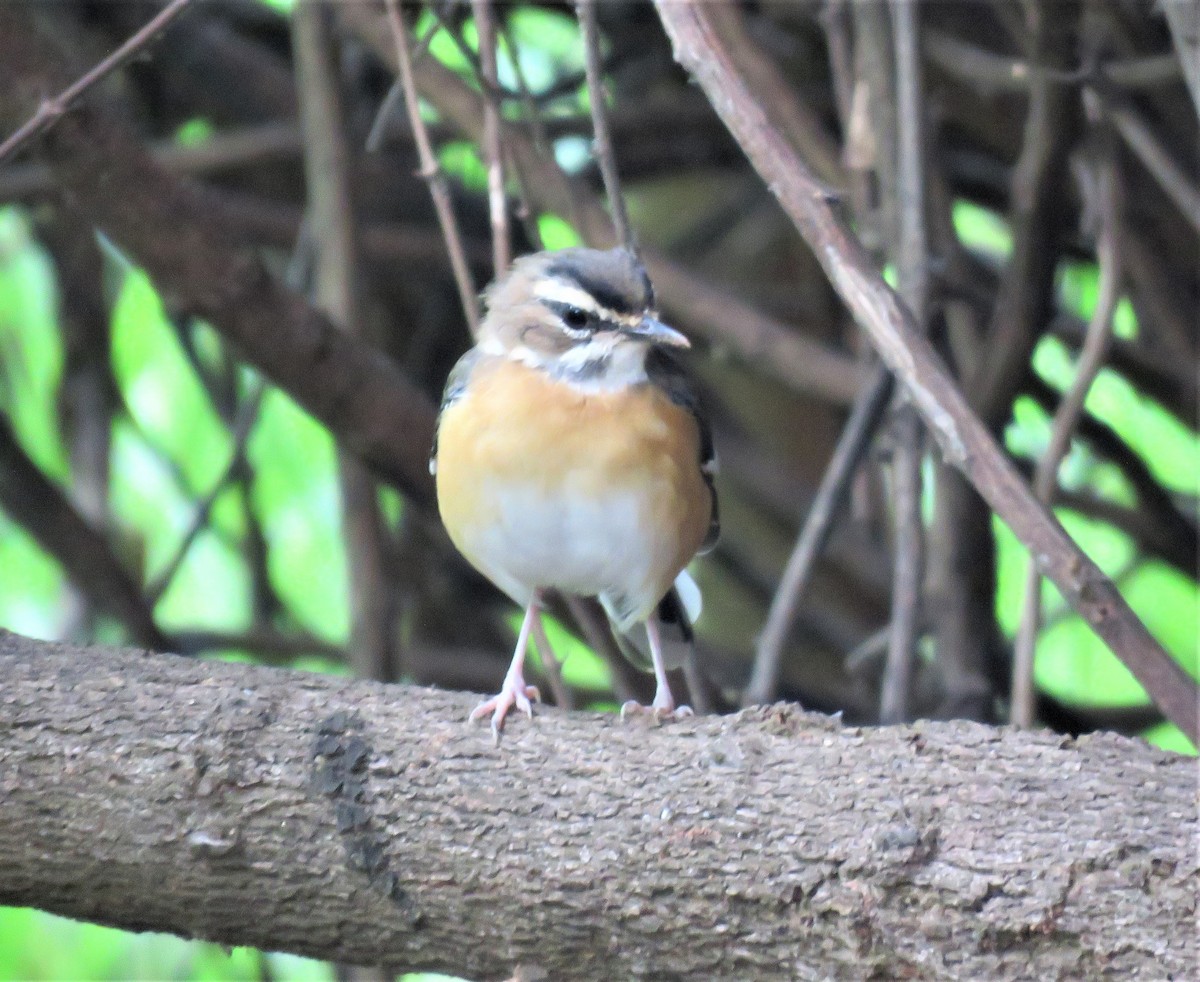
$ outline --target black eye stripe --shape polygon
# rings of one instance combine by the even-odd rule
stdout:
[[[621,324],[605,316],[603,312],[583,309],[576,305],[561,301],[549,299],[542,299],[542,304],[556,314],[566,326],[575,330],[585,330],[593,332],[604,330],[620,330]]]

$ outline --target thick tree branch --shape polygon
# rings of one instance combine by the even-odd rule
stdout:
[[[426,461],[433,434],[434,410],[430,402],[380,353],[347,336],[271,276],[250,252],[229,246],[237,237],[198,189],[167,174],[116,121],[86,107],[64,118],[43,140],[65,201],[75,213],[103,230],[135,258],[177,306],[207,319],[254,365],[336,433],[341,443],[418,501],[429,501],[433,494]],[[51,87],[69,68],[37,28],[36,11],[19,4],[0,4],[0,86],[9,96],[0,106],[0,118],[34,97],[35,89]]]
[[[770,125],[708,24],[704,5],[655,1],[679,60],[692,72],[808,243],[834,285],[887,364],[907,388],[948,461],[961,470],[1036,558],[1043,573],[1052,578],[1075,608],[1135,675],[1167,716],[1194,740],[1200,739],[1196,685],[1147,630],[1103,572],[1079,548],[1035,496],[973,412],[905,308],[886,284],[798,156]]]
[[[464,726],[469,696],[122,650],[76,649],[0,633],[0,903],[32,905],[75,917],[400,970],[431,969],[493,979],[536,968],[555,979],[876,977],[938,979],[1187,976],[1196,962],[1194,761],[1111,735],[1070,740],[1046,733],[1003,732],[964,722],[857,731],[783,705],[654,727],[592,714],[544,710],[530,723],[518,721],[497,750],[484,730]]]
[[[6,417],[0,412],[0,507],[29,533],[47,553],[58,561],[73,584],[96,608],[120,622],[136,642],[163,649],[170,644],[155,623],[151,606],[143,596],[139,586],[120,563],[108,542],[75,508],[60,488],[48,478],[28,456],[20,445]]]

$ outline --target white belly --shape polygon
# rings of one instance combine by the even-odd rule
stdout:
[[[645,493],[612,491],[601,502],[592,496],[570,492],[549,494],[543,485],[503,483],[503,487],[483,487],[483,497],[489,504],[490,520],[460,531],[460,547],[473,564],[522,606],[528,603],[535,589],[552,588],[583,596],[598,596],[622,629],[647,617],[659,600],[660,585],[671,548],[658,540],[662,533],[655,523]]]

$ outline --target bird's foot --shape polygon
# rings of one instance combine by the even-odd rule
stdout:
[[[469,721],[476,721],[490,714],[493,735],[497,742],[507,714],[514,706],[529,717],[533,716],[531,701],[540,701],[540,695],[536,686],[526,684],[521,673],[510,673],[506,677],[500,693],[480,703],[470,714]]]
[[[639,703],[634,700],[629,700],[622,705],[620,712],[621,719],[625,721],[629,716],[652,715],[657,722],[669,719],[677,719],[694,716],[694,712],[688,705],[675,706],[673,700],[668,702],[661,702],[656,698],[654,702],[648,706]]]

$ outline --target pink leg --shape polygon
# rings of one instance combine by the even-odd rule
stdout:
[[[532,717],[531,699],[536,700],[540,698],[537,688],[526,684],[523,675],[523,667],[531,632],[540,617],[540,597],[536,592],[527,607],[519,633],[514,654],[500,692],[477,706],[470,715],[469,720],[474,721],[490,714],[493,734],[497,742],[506,716],[514,705],[528,716]]]
[[[620,710],[622,718],[631,713],[640,713],[649,709],[657,719],[688,716],[694,715],[689,706],[677,706],[671,693],[662,654],[662,645],[658,622],[652,616],[646,623],[647,632],[656,682],[656,691],[651,707],[645,707],[632,700],[625,703]]]
[[[535,620],[533,626],[533,636],[556,706],[567,709],[574,708],[571,693],[564,683],[561,672],[561,665],[551,647],[540,615]]]

